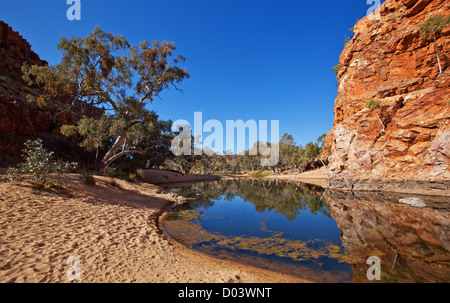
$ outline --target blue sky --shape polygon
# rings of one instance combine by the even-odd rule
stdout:
[[[69,21],[65,15],[69,7],[65,0],[39,1],[32,0],[12,1],[2,0],[0,18],[11,26],[30,42],[32,49],[51,64],[58,64],[61,55],[56,47],[61,37],[86,36],[97,25],[107,32],[124,35],[131,44],[137,44],[142,40],[160,40],[175,41],[178,53],[187,58],[185,65],[192,77],[181,84],[184,94],[174,91],[165,92],[149,106],[164,119],[193,121],[195,111],[203,112],[203,120],[214,119],[222,121],[225,126],[225,120],[280,120],[280,136],[285,132],[291,133],[297,143],[304,145],[330,130],[333,123],[333,107],[337,93],[335,73],[331,70],[338,62],[345,38],[353,36],[349,29],[353,27],[357,19],[363,18],[372,5],[365,0],[333,0],[312,1],[288,0],[151,0],[147,1],[81,0],[81,21]]]

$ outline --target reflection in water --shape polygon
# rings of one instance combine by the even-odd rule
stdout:
[[[235,260],[321,282],[340,282],[344,281],[367,282],[366,272],[369,267],[366,263],[368,256],[378,256],[382,261],[382,281],[387,282],[425,281],[449,282],[449,213],[439,199],[427,200],[428,208],[418,209],[396,203],[399,197],[392,195],[359,195],[328,191],[316,186],[272,181],[242,180],[230,180],[197,184],[173,189],[177,194],[188,198],[190,202],[177,206],[164,222],[165,231],[185,245],[221,257]]]
[[[424,202],[433,207],[416,208],[394,202],[406,195],[365,193],[357,194],[327,191],[325,196],[330,206],[331,214],[342,231],[342,243],[348,255],[362,256],[362,260],[373,254],[380,258],[382,267],[382,280],[386,282],[450,282],[450,214],[447,209],[449,205],[445,197],[423,197]],[[363,261],[352,263],[353,276],[354,282],[366,282],[367,264]]]
[[[237,197],[241,198],[246,202],[252,203],[257,211],[261,213],[273,211],[283,216],[288,220],[294,220],[300,212],[308,210],[312,213],[318,212],[330,217],[330,214],[325,200],[322,196],[324,189],[320,187],[303,183],[297,184],[290,184],[285,182],[279,181],[245,180],[227,180],[223,181],[219,181],[200,183],[189,186],[180,187],[173,190],[176,194],[189,198],[194,202],[182,206],[189,208],[198,208],[199,206],[206,208],[213,206],[215,201],[220,200],[232,201]]]

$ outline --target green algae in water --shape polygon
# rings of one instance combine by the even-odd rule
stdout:
[[[203,212],[200,210],[185,210],[177,213],[177,221],[172,218],[165,221],[164,228],[169,234],[180,241],[185,245],[193,248],[198,247],[208,248],[212,250],[223,249],[238,251],[245,251],[258,254],[264,256],[273,256],[281,258],[287,258],[293,261],[305,261],[318,262],[325,257],[346,263],[361,262],[360,258],[346,255],[341,246],[331,242],[318,239],[308,241],[294,240],[283,237],[284,233],[279,231],[273,231],[268,229],[265,221],[261,222],[261,230],[267,232],[268,237],[258,237],[236,236],[228,235],[216,232],[211,232],[202,228],[201,223],[201,217]]]
[[[163,227],[169,235],[188,246],[216,257],[252,265],[318,282],[368,282],[366,275],[369,265],[365,262],[369,256],[378,256],[381,261],[382,282],[450,282],[450,268],[448,248],[445,242],[450,214],[445,205],[445,199],[426,197],[427,201],[438,207],[417,209],[398,204],[401,194],[351,193],[331,191],[324,192],[321,188],[300,184],[290,184],[282,182],[266,182],[262,180],[234,180],[198,184],[173,190],[178,194],[188,198],[189,202],[175,207],[173,211],[163,222]]]
[[[345,272],[347,281],[351,279],[348,261],[353,257],[346,255],[340,243],[340,232],[330,214],[320,188],[316,188],[317,192],[311,192],[294,185],[278,184],[269,184],[263,181],[244,181],[236,182],[220,181],[194,185],[190,187],[177,189],[175,193],[190,198],[189,202],[176,207],[163,223],[163,227],[168,234],[186,246],[212,254],[227,254],[232,260],[234,256],[255,256],[272,262],[276,260],[295,266],[299,264],[321,268],[325,264],[335,263],[332,267],[339,267],[338,271]],[[316,229],[312,228],[316,224],[321,226]],[[342,266],[335,265],[342,263]]]

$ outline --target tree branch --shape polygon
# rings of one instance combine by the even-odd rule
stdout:
[[[148,153],[148,149],[144,149],[146,150],[128,150],[122,151],[116,154],[112,157],[107,160],[107,163],[108,165],[116,160],[121,157],[125,155],[135,153],[139,154],[144,155]]]

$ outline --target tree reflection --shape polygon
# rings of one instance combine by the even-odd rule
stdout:
[[[328,205],[322,195],[324,190],[319,187],[309,185],[302,183],[290,183],[273,181],[253,180],[239,180],[222,180],[213,182],[201,183],[189,186],[176,188],[171,191],[181,196],[188,198],[189,202],[176,207],[178,210],[189,209],[195,209],[201,207],[207,209],[214,205],[214,201],[225,200],[232,201],[238,197],[247,202],[252,203],[257,211],[261,213],[272,211],[285,217],[290,221],[294,220],[300,213],[308,210],[313,214],[320,213],[328,217],[331,217]]]

